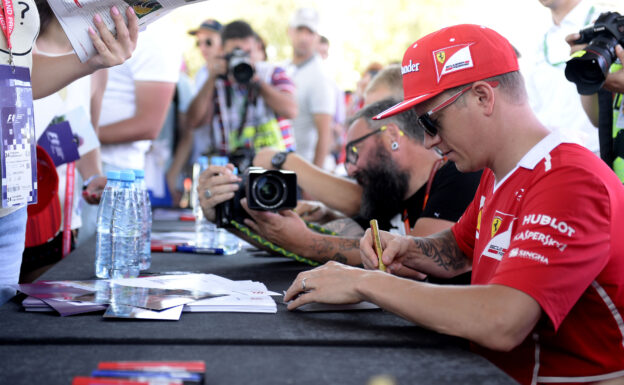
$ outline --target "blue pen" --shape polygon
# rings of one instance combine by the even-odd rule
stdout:
[[[179,245],[176,247],[176,251],[180,252],[195,253],[208,254],[223,255],[225,251],[221,248],[204,247],[200,247],[189,245]]]

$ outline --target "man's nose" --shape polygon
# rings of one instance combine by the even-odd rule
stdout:
[[[424,147],[427,149],[431,149],[441,143],[441,139],[437,133],[433,137],[426,133],[424,135]]]

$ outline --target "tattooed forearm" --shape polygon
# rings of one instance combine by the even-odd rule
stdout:
[[[349,237],[362,237],[364,234],[364,229],[361,228],[359,224],[350,218],[342,218],[329,222],[324,225],[325,228],[333,231],[338,234],[342,236]]]
[[[341,263],[354,265],[360,263],[359,250],[359,239],[354,239],[330,236],[322,236],[314,240],[310,252],[314,258],[324,263],[333,260]]]
[[[452,233],[450,230],[446,230],[437,237],[427,238],[413,238],[414,242],[424,256],[428,257],[435,263],[446,271],[453,273],[460,271],[465,271],[469,264],[469,260],[464,254],[458,246]]]

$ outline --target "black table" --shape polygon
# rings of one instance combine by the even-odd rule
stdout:
[[[365,384],[369,378],[381,374],[390,374],[401,384],[516,384],[513,380],[482,357],[470,352],[465,341],[417,327],[403,319],[385,311],[333,312],[313,313],[289,312],[278,296],[278,314],[226,313],[183,313],[179,321],[114,320],[102,318],[101,313],[63,317],[50,313],[25,313],[17,301],[12,301],[0,307],[0,384],[69,384],[73,376],[88,375],[101,360],[206,360],[208,384]],[[154,253],[151,272],[188,271],[217,274],[233,280],[250,279],[264,282],[270,290],[280,292],[286,289],[298,273],[310,267],[293,261],[245,249],[233,256],[218,256],[178,253]],[[90,239],[40,278],[46,280],[93,279],[95,239]],[[154,230],[190,229],[190,224],[185,225],[177,222],[155,223]]]

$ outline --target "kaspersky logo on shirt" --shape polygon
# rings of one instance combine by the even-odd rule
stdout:
[[[438,84],[443,76],[454,72],[474,67],[474,64],[471,56],[470,47],[473,43],[468,43],[466,44],[461,44],[440,49],[432,52],[435,61]]]

